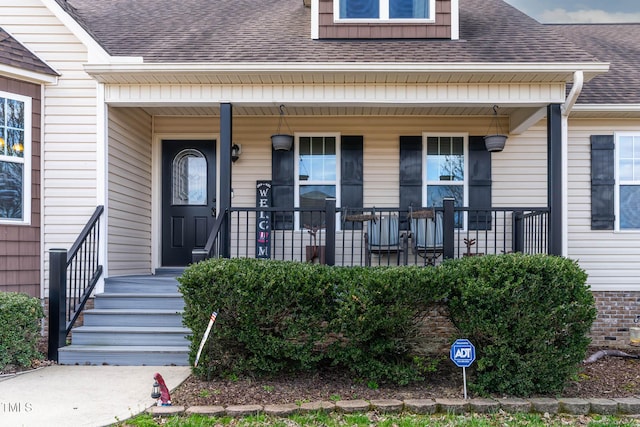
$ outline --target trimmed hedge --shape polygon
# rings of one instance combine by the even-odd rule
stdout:
[[[225,375],[246,373],[267,374],[289,371],[319,369],[326,366],[346,367],[358,376],[372,381],[404,383],[420,377],[420,366],[415,365],[410,353],[410,345],[417,332],[419,314],[428,304],[446,295],[447,291],[436,285],[435,269],[386,267],[374,268],[350,267],[331,267],[296,262],[247,259],[211,259],[188,268],[179,280],[186,304],[184,324],[193,330],[191,358],[192,363],[212,310],[219,313],[214,331],[194,373],[200,376]]]
[[[572,375],[576,373],[586,353],[589,342],[587,335],[596,316],[594,299],[586,283],[586,273],[573,261],[559,257],[536,255],[508,254],[463,259],[446,263],[441,267],[452,286],[448,305],[453,323],[477,348],[477,363],[471,387],[479,393],[503,393],[519,396],[560,392]]]
[[[559,392],[578,369],[585,356],[589,342],[587,336],[596,314],[593,296],[586,285],[586,275],[575,262],[563,258],[540,255],[507,254],[450,260],[435,268],[413,267],[331,267],[298,262],[248,259],[212,259],[189,267],[179,280],[186,304],[184,322],[193,332],[190,358],[192,363],[212,310],[219,313],[212,333],[194,373],[201,377],[253,374],[261,375],[304,370],[317,370],[332,366],[349,369],[359,379],[380,383],[388,381],[402,385],[421,378],[433,364],[412,354],[421,318],[432,303],[446,301],[453,322],[460,332],[459,338],[468,338],[476,346],[477,360],[470,370],[470,388],[481,394],[498,393],[521,396]]]
[[[42,359],[43,355],[38,350],[38,341],[40,337],[40,322],[44,315],[40,300],[21,293],[0,293],[0,371],[11,365],[22,367],[30,367],[33,361]]]

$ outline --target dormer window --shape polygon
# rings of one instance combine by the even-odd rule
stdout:
[[[408,22],[412,23],[419,22],[435,22],[435,0],[334,0],[334,17],[337,17],[337,22]]]

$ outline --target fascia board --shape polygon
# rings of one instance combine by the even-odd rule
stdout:
[[[577,104],[573,107],[572,111],[581,112],[640,112],[640,104]]]
[[[430,63],[335,63],[296,62],[278,63],[274,62],[226,63],[118,63],[114,62],[106,63],[99,63],[91,61],[84,68],[90,74],[129,73],[228,73],[241,74],[265,72],[298,72],[321,73],[341,72],[422,73],[515,73],[519,74],[526,73],[572,73],[581,69],[585,74],[585,80],[607,72],[609,68],[609,63]]]
[[[55,84],[58,80],[57,76],[34,72],[15,67],[0,64],[0,75],[3,76],[23,81],[39,84]]]

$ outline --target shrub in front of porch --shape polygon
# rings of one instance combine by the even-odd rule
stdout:
[[[0,292],[0,339],[0,372],[9,366],[22,367],[31,367],[34,360],[39,360],[44,357],[38,350],[38,342],[40,338],[40,323],[44,315],[40,300],[22,293]]]
[[[215,327],[194,373],[202,377],[207,377],[246,373],[265,374],[317,369],[334,366],[350,369],[355,376],[372,381],[404,383],[420,377],[422,365],[413,361],[410,347],[416,334],[420,314],[429,303],[446,296],[447,292],[437,278],[437,270],[414,267],[394,268],[331,267],[298,262],[246,259],[213,259],[191,266],[179,280],[186,304],[184,322],[193,332],[191,358],[192,363],[212,310],[218,312]]]
[[[594,298],[586,283],[586,273],[573,261],[565,258],[542,255],[509,254],[451,260],[442,266],[444,276],[451,280],[452,289],[448,305],[452,321],[464,336],[476,346],[477,359],[471,387],[481,393],[500,393],[519,396],[556,393],[561,391],[569,380],[578,370],[589,345],[588,333],[596,315]]]

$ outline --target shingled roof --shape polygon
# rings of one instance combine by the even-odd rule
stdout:
[[[310,34],[311,10],[300,0],[114,0],[106,1],[84,0],[57,0],[113,56],[142,56],[145,62],[204,62],[213,63],[236,62],[346,62],[355,63],[378,62],[410,63],[521,62],[591,62],[596,60],[593,56],[571,43],[547,26],[543,25],[500,0],[460,0],[460,40],[312,40]]]
[[[29,50],[16,40],[2,28],[0,28],[0,64],[17,68],[28,71],[54,76],[59,75]]]
[[[577,45],[596,56],[599,60],[611,63],[610,71],[604,75],[598,76],[591,80],[584,88],[578,100],[579,104],[640,104],[640,24],[575,24],[571,25],[548,25],[552,28]]]

